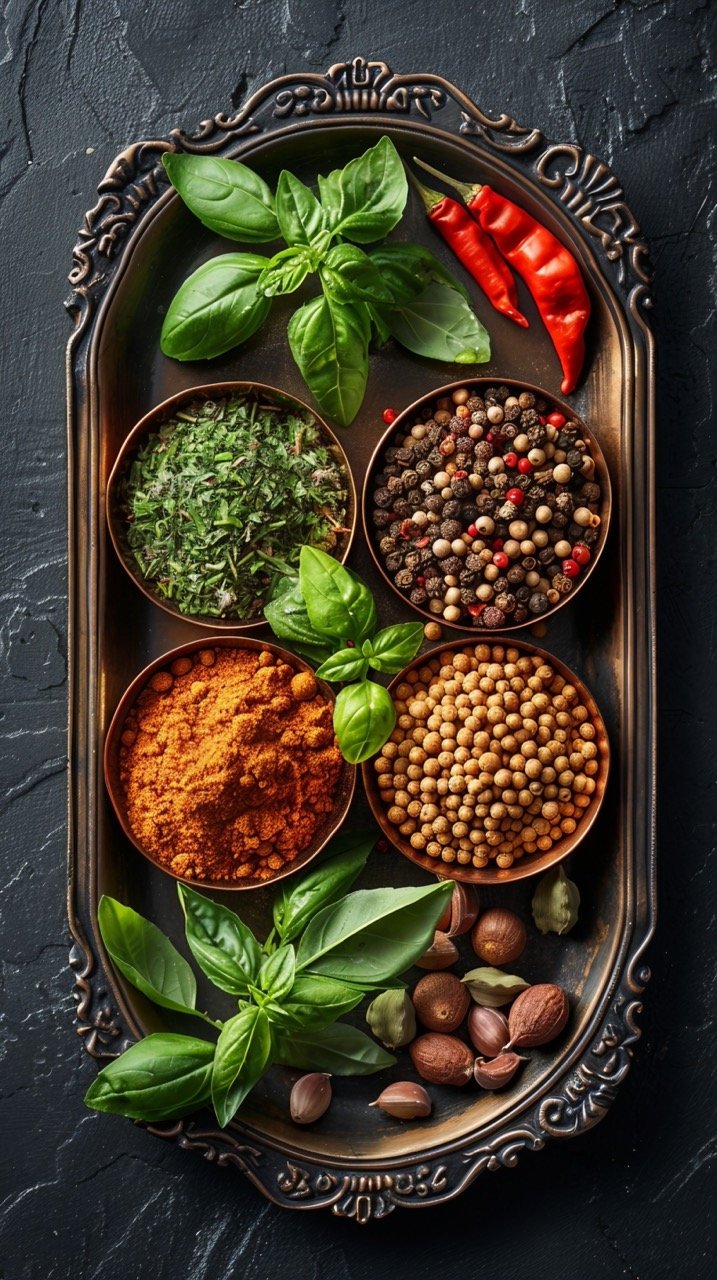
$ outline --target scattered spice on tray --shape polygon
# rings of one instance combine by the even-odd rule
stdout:
[[[297,568],[300,545],[309,544],[337,554],[345,547],[348,483],[338,447],[326,442],[312,414],[260,402],[253,394],[191,402],[148,439],[137,452],[119,495],[126,521],[126,541],[131,560],[146,585],[184,614],[245,622],[260,616],[279,576]]]
[[[600,535],[602,489],[586,435],[579,422],[553,410],[530,390],[499,385],[478,394],[467,385],[423,408],[410,427],[400,427],[383,452],[371,496],[371,517],[376,548],[390,579],[414,606],[449,623],[495,630],[536,620],[568,595],[595,554]]]
[[[485,868],[493,859],[499,868],[508,868],[525,855],[548,852],[556,842],[573,833],[593,800],[600,766],[599,733],[577,691],[544,657],[497,645],[482,644],[455,651],[443,651],[408,672],[393,694],[398,726],[374,763],[379,791],[389,821],[414,850],[440,862]]]
[[[121,738],[120,775],[129,825],[141,846],[175,876],[204,881],[255,879],[268,880],[294,860],[310,843],[331,808],[344,761],[334,739],[331,703],[322,695],[312,672],[298,671],[269,652],[235,648],[210,648],[176,659],[168,669],[155,672],[128,715]]]

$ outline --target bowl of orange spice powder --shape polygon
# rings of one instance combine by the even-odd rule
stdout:
[[[138,675],[122,697],[110,725],[105,743],[105,779],[110,798],[125,835],[156,867],[189,884],[218,889],[253,889],[293,873],[317,855],[345,819],[357,776],[336,745],[333,727],[333,693],[302,660],[274,645],[251,639],[221,636],[188,643],[157,658]]]

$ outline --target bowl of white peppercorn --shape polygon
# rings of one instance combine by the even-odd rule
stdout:
[[[479,378],[450,383],[424,396],[398,414],[376,448],[367,472],[362,503],[365,534],[376,567],[394,592],[425,617],[473,633],[502,633],[543,620],[570,601],[591,576],[605,544],[612,507],[608,467],[597,439],[569,406],[540,388],[521,382]]]
[[[610,750],[605,724],[593,697],[581,679],[554,656],[525,642],[475,638],[437,647],[417,657],[388,686],[396,711],[396,728],[377,756],[362,766],[364,784],[373,815],[392,845],[423,869],[469,883],[499,884],[539,874],[572,853],[593,826],[603,802],[609,770]]]

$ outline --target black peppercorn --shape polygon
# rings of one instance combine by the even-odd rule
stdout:
[[[487,628],[496,629],[505,624],[505,615],[502,609],[493,606],[489,606],[480,614],[480,620],[482,625]]]
[[[481,558],[480,554],[470,553],[465,558],[465,571],[474,574],[482,571],[484,562]],[[489,553],[489,559],[493,557]]]
[[[450,499],[446,501],[442,513],[445,520],[456,520],[460,517],[461,511],[460,503],[455,499]]]
[[[599,535],[598,529],[587,528],[589,529],[579,529],[576,538],[579,538],[589,546],[589,547],[595,545],[598,539]]]
[[[414,451],[412,447],[404,446],[397,450],[395,459],[397,463],[403,467],[408,467],[412,466],[414,459]]]
[[[560,510],[556,510],[553,516],[552,523],[557,530],[563,530],[568,523],[568,516],[563,513]]]
[[[412,488],[407,493],[407,499],[411,504],[414,509],[420,507],[422,503],[424,494],[422,494],[420,489]]]
[[[442,468],[445,462],[445,458],[440,452],[438,448],[432,448],[428,456],[428,460],[437,470]]]
[[[571,449],[567,454],[565,461],[572,470],[579,470],[583,459],[583,455],[578,449]]]
[[[470,396],[466,403],[466,406],[469,410],[472,413],[476,411],[484,409],[484,401],[478,394]]]
[[[417,470],[419,465],[426,461],[432,447],[431,443],[426,437],[423,440],[417,441],[414,450],[416,458],[421,460],[421,462],[417,461],[415,465]]]
[[[471,605],[476,603],[477,598],[475,590],[471,587],[463,587],[461,590],[460,597],[462,605],[466,608]]]
[[[516,589],[515,594],[517,602],[522,605],[527,603],[529,601],[531,594],[531,590],[528,586],[522,585]]]
[[[411,603],[418,607],[423,606],[427,600],[427,594],[424,588],[419,586],[413,589],[410,594]]]
[[[589,504],[598,502],[601,495],[601,491],[599,485],[591,482],[586,482],[582,487],[580,492],[581,496],[585,503]]]
[[[474,450],[475,460],[488,462],[493,455],[493,449],[492,444],[486,441],[478,441]]]
[[[408,501],[403,497],[393,501],[393,510],[396,516],[402,519],[409,517],[412,513],[412,508]]]
[[[541,591],[536,591],[531,594],[528,604],[531,614],[540,615],[546,612],[549,606],[547,595]]]
[[[414,585],[415,579],[414,572],[408,569],[403,569],[395,574],[394,579],[396,586],[403,590],[410,588]]]
[[[461,571],[459,575],[459,582],[462,587],[472,587],[475,583],[476,577],[476,573],[466,568]]]
[[[572,591],[573,585],[573,580],[563,573],[556,573],[551,580],[551,584],[553,588],[559,591],[561,595],[567,595]]]
[[[537,556],[540,565],[546,565],[551,563],[555,558],[554,548],[551,546],[547,546],[540,549]]]
[[[418,484],[419,477],[416,470],[408,468],[403,474],[403,480],[405,490],[410,490]]]
[[[426,458],[417,463],[415,469],[419,479],[424,479],[432,475],[432,469],[430,464]]]
[[[437,513],[442,513],[444,505],[444,500],[439,494],[433,494],[428,496],[425,504],[427,511]]]
[[[399,551],[388,554],[385,560],[385,565],[388,572],[394,573],[401,568],[403,561],[403,555]]]
[[[372,522],[375,528],[380,529],[386,528],[390,524],[391,518],[389,512],[381,510],[375,510],[372,514]]]
[[[381,554],[385,556],[397,550],[397,546],[396,539],[389,536],[385,536],[380,540],[379,547]]]
[[[511,405],[504,408],[504,421],[507,422],[514,423],[518,421],[520,417],[520,409],[518,405]]]
[[[574,509],[574,503],[571,493],[563,492],[556,497],[556,509],[569,517]]]
[[[513,613],[516,607],[516,600],[515,596],[507,592],[502,592],[496,595],[494,603],[497,608],[502,609],[505,614]]]
[[[506,575],[508,583],[513,586],[517,586],[524,581],[526,571],[519,565],[512,565],[508,570]]]
[[[376,490],[373,496],[376,506],[383,508],[387,508],[391,506],[392,502],[392,496],[387,487],[381,487]]]
[[[442,578],[438,577],[426,577],[424,585],[428,598],[442,598],[445,590],[445,585]]]
[[[442,565],[444,574],[458,576],[463,568],[463,561],[460,557],[454,556],[449,556],[442,561]]]
[[[545,427],[538,422],[537,425],[531,425],[527,431],[527,436],[531,447],[539,447],[547,440],[547,432]]]
[[[440,536],[451,542],[460,537],[463,531],[462,525],[459,521],[450,519],[444,519],[441,523],[439,527]]]
[[[522,565],[526,572],[532,571],[536,566],[536,561],[535,557],[531,556],[527,556],[523,558]]]
[[[467,477],[462,477],[458,478],[454,477],[451,482],[451,488],[457,499],[466,499],[472,492],[472,488],[470,482]]]
[[[409,550],[404,557],[404,566],[408,569],[414,570],[418,569],[421,563],[421,558],[419,550]]]
[[[528,616],[528,609],[523,605],[518,604],[516,607],[513,617],[514,623],[519,624],[525,621]]]

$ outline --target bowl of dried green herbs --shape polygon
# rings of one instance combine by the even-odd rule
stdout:
[[[256,383],[224,382],[187,389],[150,410],[129,433],[112,468],[107,489],[107,523],[116,554],[136,586],[153,602],[171,614],[205,626],[242,630],[262,626],[265,606],[281,592],[287,579],[296,574],[301,545],[311,545],[344,562],[348,554],[355,527],[356,495],[347,457],[330,428],[303,402],[275,388]]]

